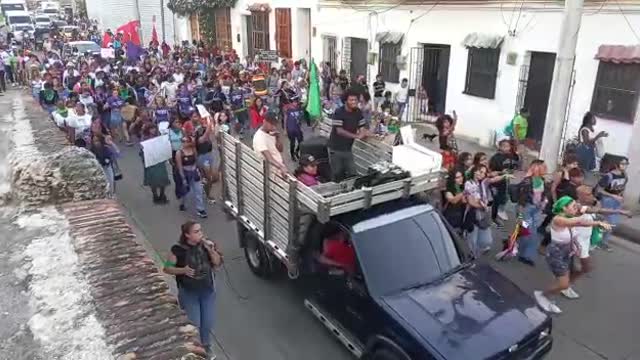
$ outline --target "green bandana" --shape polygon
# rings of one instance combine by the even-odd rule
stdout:
[[[565,207],[571,203],[575,201],[574,199],[569,196],[563,196],[554,203],[552,209],[553,214],[557,215],[563,213]]]
[[[68,109],[66,108],[62,109],[58,109],[57,112],[57,113],[61,115],[61,116],[66,118],[68,115]]]
[[[542,177],[541,177],[536,176],[532,178],[532,184],[534,189],[544,188],[544,181]]]

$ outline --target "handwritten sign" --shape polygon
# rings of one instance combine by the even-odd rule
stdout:
[[[115,58],[115,50],[111,48],[101,48],[101,57],[104,58]]]
[[[277,51],[278,50],[259,50],[257,54],[258,60],[261,61],[266,61],[277,62],[279,58]]]
[[[199,113],[202,118],[206,118],[211,116],[210,114],[203,105],[199,104],[195,106],[196,107]]]
[[[145,167],[147,168],[171,159],[172,155],[171,143],[168,135],[164,135],[156,137],[143,141],[140,143],[143,149],[144,161]]]

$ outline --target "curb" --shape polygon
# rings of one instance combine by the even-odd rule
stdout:
[[[640,229],[623,223],[616,226],[612,234],[628,241],[632,242],[636,244],[640,244]]]

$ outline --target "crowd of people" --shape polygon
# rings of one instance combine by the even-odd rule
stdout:
[[[30,84],[32,95],[73,145],[91,150],[105,171],[111,195],[115,195],[117,181],[123,177],[118,161],[122,149],[162,135],[168,135],[173,155],[168,162],[145,167],[143,147],[139,149],[144,180],[154,204],[165,205],[171,201],[166,190],[173,182],[179,211],[193,210],[201,219],[207,217],[207,205],[215,202],[214,185],[219,176],[216,133],[227,132],[249,141],[255,150],[283,173],[292,173],[282,155],[286,142],[279,132],[287,133],[289,158],[299,164],[293,175],[309,187],[320,183],[317,158],[300,152],[305,127],[312,129],[314,120],[304,108],[309,95],[310,66],[305,60],[293,61],[285,59],[277,66],[249,58],[241,60],[234,50],[206,46],[202,41],[173,46],[150,43],[140,58],[127,58],[123,51],[110,59],[84,54],[63,55],[52,50],[42,55],[5,49],[0,53],[4,65],[0,90],[5,91],[4,78],[13,84],[15,71],[19,71]],[[535,292],[535,298],[544,310],[557,313],[562,311],[548,298],[559,293],[571,298],[579,297],[571,285],[579,276],[591,270],[590,252],[598,247],[609,251],[610,230],[626,212],[622,208],[622,195],[627,181],[625,170],[628,160],[622,159],[604,171],[596,188],[584,184],[584,174],[595,169],[599,141],[608,134],[594,132],[595,117],[587,113],[576,149],[565,154],[562,168],[556,174],[548,174],[546,165],[539,159],[524,165],[518,150],[526,134],[527,112],[524,108],[512,121],[505,137],[499,140],[496,154],[460,152],[455,135],[458,114],[440,114],[435,124],[438,133],[423,136],[430,140],[438,139],[445,167],[449,173],[443,195],[443,214],[453,228],[466,240],[470,250],[478,257],[488,253],[494,244],[492,228],[503,227],[509,218],[507,207],[509,200],[517,206],[518,237],[517,260],[534,267],[542,253],[557,281],[546,290]],[[344,70],[339,71],[322,62],[320,70],[322,105],[332,127],[328,146],[332,180],[339,181],[356,174],[351,147],[355,140],[385,133],[405,114],[408,97],[408,80],[403,78],[397,91],[390,92],[381,76],[369,87],[364,76],[357,76],[351,82]],[[210,349],[215,288],[211,269],[221,265],[223,256],[216,245],[206,239],[199,224],[189,221],[182,227],[180,241],[172,249],[164,271],[177,277],[180,302],[191,320],[200,327],[202,344]],[[524,168],[525,175],[522,181],[514,183],[514,174]],[[573,256],[580,258],[581,270],[573,269]]]

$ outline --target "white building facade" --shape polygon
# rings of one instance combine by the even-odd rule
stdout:
[[[408,121],[430,118],[425,113],[457,112],[460,118],[456,132],[486,145],[492,143],[495,130],[504,128],[519,108],[526,106],[531,114],[529,128],[530,145],[539,147],[543,134],[545,121],[565,121],[565,119],[545,119],[561,25],[562,3],[555,1],[488,1],[483,5],[465,0],[435,1],[420,0],[377,2],[373,5],[365,5],[360,1],[323,0],[312,14],[313,38],[312,55],[346,70],[352,75],[365,74],[372,85],[376,74],[383,73],[389,90],[396,90],[400,79],[408,78],[411,98]],[[604,3],[600,1],[586,1],[577,43],[574,78],[566,124],[566,138],[576,137],[585,111],[592,111],[598,118],[597,130],[609,131],[610,135],[605,141],[605,150],[610,153],[624,155],[628,153],[640,84],[639,39],[635,33],[640,33],[640,6],[623,1]],[[627,47],[610,47],[621,44]]]
[[[168,0],[86,0],[88,18],[97,19],[102,29],[110,29],[114,31],[120,26],[134,20],[140,20],[141,25],[140,32],[143,43],[148,44],[151,40],[153,24],[155,18],[156,27],[160,43],[164,40],[171,45],[186,40],[191,40],[191,36],[190,25],[188,19],[176,15],[167,8]]]

